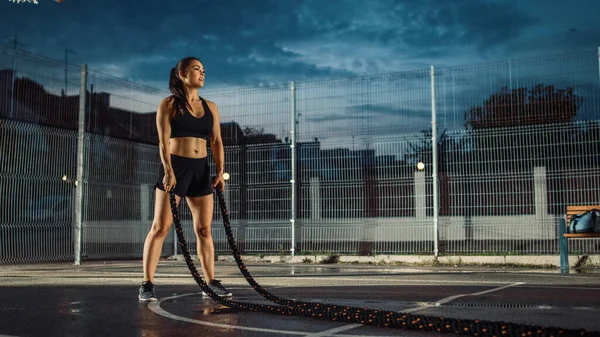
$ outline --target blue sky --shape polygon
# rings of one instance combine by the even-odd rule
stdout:
[[[595,48],[600,44],[600,0],[561,1],[557,0],[467,0],[447,1],[437,0],[237,0],[207,1],[145,0],[140,2],[129,0],[65,0],[61,4],[50,0],[38,0],[39,4],[14,4],[4,0],[0,6],[0,40],[7,47],[14,35],[18,35],[21,49],[63,60],[65,47],[77,53],[68,57],[75,63],[86,63],[92,69],[165,89],[169,71],[179,58],[190,55],[198,56],[204,63],[207,73],[206,88],[281,83],[428,68],[432,64],[442,66],[552,54]]]

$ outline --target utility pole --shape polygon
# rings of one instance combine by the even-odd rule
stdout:
[[[68,82],[68,54],[70,53],[74,55],[76,55],[77,54],[73,51],[66,48],[65,49],[65,84],[63,96],[67,96]]]

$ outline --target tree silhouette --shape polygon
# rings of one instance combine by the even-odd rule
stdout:
[[[520,88],[509,90],[508,87],[503,87],[500,92],[491,95],[482,105],[474,107],[465,113],[466,127],[473,130],[497,127],[520,126],[552,123],[569,122],[574,118],[583,100],[581,96],[574,94],[574,88],[558,89],[551,85],[539,84],[530,89]]]
[[[511,90],[505,87],[485,100],[482,105],[476,106],[465,112],[465,125],[468,131],[469,148],[465,148],[466,154],[466,165],[472,173],[495,178],[486,179],[475,182],[467,181],[464,188],[468,190],[487,191],[472,203],[488,206],[474,208],[474,215],[486,215],[533,214],[535,203],[534,183],[531,177],[536,167],[542,167],[546,170],[548,213],[561,214],[564,210],[564,205],[571,203],[589,203],[596,199],[587,190],[594,191],[598,183],[598,175],[593,171],[600,167],[597,121],[583,121],[575,123],[574,119],[582,104],[583,98],[575,93],[573,88],[560,89],[552,85],[537,84],[531,88],[519,88]],[[585,189],[579,186],[594,186]],[[554,123],[557,127],[547,127]],[[500,132],[494,128],[504,128]]]

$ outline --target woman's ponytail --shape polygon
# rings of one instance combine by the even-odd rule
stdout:
[[[173,116],[178,112],[183,114],[187,107],[192,112],[192,108],[186,97],[184,89],[184,84],[182,80],[178,74],[180,70],[185,68],[189,64],[193,58],[186,58],[179,61],[176,66],[171,69],[169,83],[169,89],[172,94],[172,98],[174,111]]]

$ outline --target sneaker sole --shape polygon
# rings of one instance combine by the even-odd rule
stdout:
[[[156,298],[144,299],[139,296],[138,297],[139,301],[142,302],[153,302],[158,300]]]

